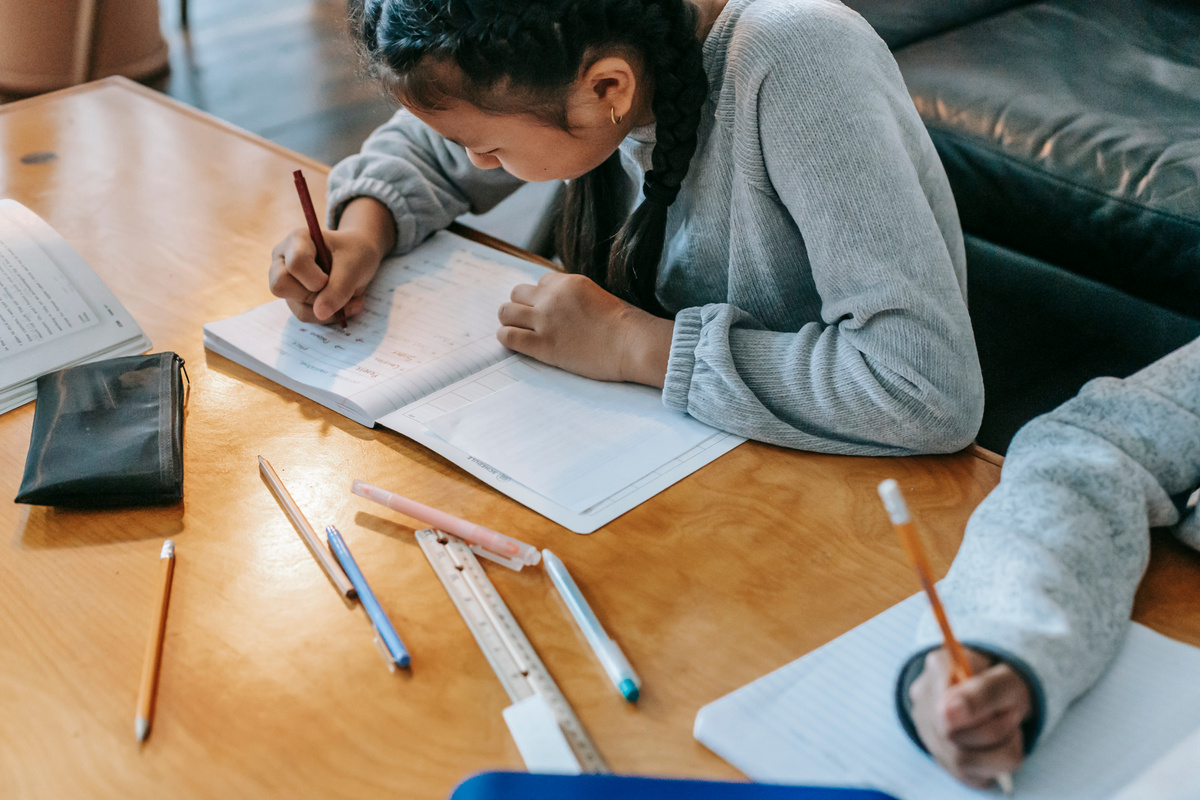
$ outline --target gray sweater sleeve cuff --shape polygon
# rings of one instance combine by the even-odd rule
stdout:
[[[1022,723],[1023,746],[1026,755],[1031,753],[1043,728],[1045,698],[1042,685],[1035,672],[1019,657],[990,646],[984,646],[971,642],[963,642],[972,649],[985,654],[997,661],[1006,663],[1024,680],[1031,691],[1032,707],[1031,713]],[[912,720],[910,690],[913,683],[923,671],[925,659],[929,653],[941,647],[940,643],[923,648],[916,652],[905,662],[898,675],[895,692],[895,706],[902,726],[910,738],[919,748],[928,753],[928,749],[920,737]]]
[[[360,177],[343,184],[328,194],[327,201],[327,224],[331,230],[336,230],[346,206],[353,200],[359,197],[370,197],[385,205],[391,213],[396,233],[394,252],[403,253],[415,246],[416,227],[414,217],[404,197],[392,183],[372,178]]]
[[[663,400],[665,407],[685,413],[689,411],[689,397],[696,360],[695,355],[703,326],[700,307],[682,309],[675,317],[673,334],[663,392]]]

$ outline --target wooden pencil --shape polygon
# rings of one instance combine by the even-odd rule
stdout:
[[[936,590],[921,541],[914,525],[911,521],[895,525],[895,529],[910,563],[917,574],[919,582],[927,596],[932,610],[942,632],[945,645],[951,656],[953,668],[952,681],[956,683],[967,679],[973,676],[973,671],[962,646],[955,636]]]
[[[348,577],[329,551],[320,542],[315,532],[284,485],[271,466],[263,457],[258,457],[260,475],[291,522],[293,526],[338,592],[345,598],[355,598],[357,594]]]
[[[135,735],[138,742],[144,742],[148,735],[153,715],[165,630],[165,626],[172,582],[175,559],[174,544],[172,540],[165,540],[160,555],[160,573],[162,577],[159,597],[155,607],[150,638],[145,652],[135,720]]]
[[[937,593],[923,546],[906,504],[895,480],[887,479],[879,485],[878,490],[907,557],[915,571],[943,635],[944,645],[950,654],[952,666],[951,685],[973,678],[973,672],[965,651],[953,632],[943,606]],[[1005,795],[1011,795],[1013,790],[1012,775],[1007,773],[997,775],[996,782]]]

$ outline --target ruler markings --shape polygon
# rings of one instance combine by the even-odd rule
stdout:
[[[505,603],[496,590],[476,558],[463,541],[442,532],[427,529],[416,532],[417,541],[512,701],[517,702],[537,693],[545,698],[584,773],[609,773],[610,769]]]

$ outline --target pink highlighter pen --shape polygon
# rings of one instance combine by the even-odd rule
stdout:
[[[542,558],[537,548],[480,525],[453,516],[447,513],[356,479],[351,487],[353,493],[422,522],[465,541],[477,555],[481,555],[518,571],[525,565],[536,565]]]

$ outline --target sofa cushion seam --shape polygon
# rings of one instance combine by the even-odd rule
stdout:
[[[1139,209],[1156,216],[1176,221],[1200,230],[1200,222],[1171,212],[1164,211],[1130,200],[1113,196],[1094,187],[1061,176],[1030,164],[1018,157],[997,149],[990,149],[991,154],[1027,172],[1035,173],[1049,180],[1107,200],[1132,209]],[[966,143],[977,144],[977,139],[939,126],[926,124],[930,132]]]

